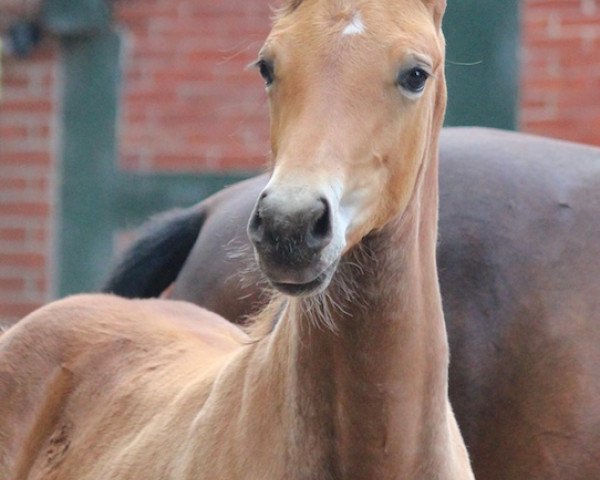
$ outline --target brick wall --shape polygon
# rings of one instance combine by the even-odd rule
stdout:
[[[521,107],[521,129],[533,133],[587,143],[600,145],[600,0],[524,0],[523,5],[523,44]]]
[[[48,41],[30,58],[25,61],[4,57],[3,62],[3,73],[0,103],[0,324],[17,319],[48,300],[51,294],[52,262],[51,258],[54,217],[54,179],[56,171],[57,104],[57,55],[55,45]]]
[[[216,170],[237,168],[248,169],[264,163],[268,152],[268,127],[266,101],[262,81],[256,70],[245,68],[255,57],[270,27],[270,2],[260,1],[233,2],[228,1],[162,0],[131,0],[117,4],[116,17],[125,34],[125,78],[122,109],[120,146],[122,163],[125,168],[147,170]]]
[[[123,99],[119,121],[120,160],[125,168],[143,170],[206,170],[253,167],[263,163],[268,153],[266,107],[258,72],[243,69],[254,57],[269,26],[269,2],[261,0],[232,1],[184,0],[121,0],[115,2],[115,22],[123,33],[125,48],[123,57],[124,73]],[[4,56],[3,61],[2,98],[0,102],[0,323],[16,319],[52,297],[52,229],[56,212],[54,190],[58,151],[60,62],[56,46],[49,40],[30,59],[20,60]],[[523,34],[521,128],[526,131],[600,145],[600,0],[522,0]],[[39,0],[0,0],[0,34],[14,18],[35,15]]]

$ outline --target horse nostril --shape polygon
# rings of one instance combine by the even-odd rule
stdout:
[[[295,254],[299,258],[307,255],[312,256],[317,254],[330,243],[332,236],[332,225],[331,210],[329,204],[325,198],[312,199],[295,208],[280,199],[276,202],[272,201],[273,197],[263,193],[259,198],[248,224],[247,232],[250,240],[261,253],[266,255]]]
[[[312,248],[322,248],[328,244],[331,238],[332,231],[330,211],[329,204],[324,198],[319,199],[322,206],[318,210],[309,229],[307,241]]]
[[[255,210],[250,220],[248,227],[248,234],[251,241],[255,243],[259,243],[263,241],[264,235],[264,231],[263,220],[260,214],[259,208],[255,208]]]

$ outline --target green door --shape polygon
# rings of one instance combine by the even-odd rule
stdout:
[[[137,225],[152,214],[176,206],[186,206],[195,203],[228,184],[248,176],[250,172],[202,174],[138,174],[119,171],[115,160],[117,155],[116,130],[120,81],[120,37],[110,26],[109,3],[104,0],[79,0],[77,4],[64,0],[46,0],[45,18],[50,28],[61,37],[64,68],[62,160],[60,179],[60,213],[57,228],[56,267],[59,296],[79,292],[97,290],[110,267],[116,231]],[[447,46],[447,71],[449,94],[447,125],[478,125],[514,129],[516,124],[518,84],[517,54],[519,17],[517,1],[466,0],[459,2],[449,2],[445,23]]]

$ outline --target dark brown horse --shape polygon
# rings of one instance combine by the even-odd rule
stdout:
[[[451,351],[450,396],[463,435],[470,451],[476,477],[483,480],[600,479],[600,149],[519,134],[483,129],[445,129],[440,144],[440,238],[438,250],[438,266]],[[132,297],[158,296],[173,282],[169,297],[198,303],[238,323],[265,303],[268,284],[254,264],[245,229],[256,198],[269,178],[262,175],[229,188],[191,208],[167,214],[151,222],[112,274],[104,290]]]

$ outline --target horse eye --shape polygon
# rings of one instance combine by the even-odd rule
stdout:
[[[408,92],[412,94],[416,94],[421,93],[424,89],[427,80],[430,76],[428,72],[423,69],[419,67],[414,67],[400,74],[397,81],[400,86]]]
[[[268,61],[260,59],[256,64],[259,69],[260,73],[263,78],[265,82],[266,86],[270,86],[274,81],[274,68],[272,63]]]

